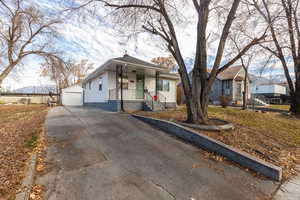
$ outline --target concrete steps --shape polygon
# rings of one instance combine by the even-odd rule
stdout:
[[[160,102],[156,101],[151,102],[149,101],[145,101],[144,104],[144,110],[149,111],[161,111],[165,110],[165,106]]]

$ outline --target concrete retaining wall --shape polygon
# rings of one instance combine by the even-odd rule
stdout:
[[[152,125],[168,133],[178,137],[190,143],[194,144],[199,147],[218,154],[223,156],[230,160],[235,162],[245,167],[253,170],[265,176],[277,181],[280,181],[282,177],[282,169],[272,164],[266,162],[247,153],[241,151],[225,144],[221,142],[208,137],[208,136],[198,133],[197,133],[190,129],[184,127],[178,124],[172,122],[145,117],[143,116],[133,115],[134,117]]]

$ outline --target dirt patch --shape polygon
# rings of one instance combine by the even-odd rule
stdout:
[[[283,181],[287,180],[298,173],[297,166],[300,162],[300,120],[292,116],[289,116],[278,113],[270,113],[266,112],[264,113],[251,111],[247,111],[231,108],[209,107],[209,117],[221,119],[233,123],[236,129],[233,130],[217,132],[207,131],[200,131],[195,129],[203,134],[246,152],[283,168]],[[162,112],[139,112],[136,114],[173,121],[184,121],[186,117],[185,107],[173,110],[169,110]]]
[[[26,162],[32,152],[36,150],[39,145],[40,134],[44,132],[44,124],[47,111],[47,107],[43,105],[0,105],[0,199],[14,199],[16,194],[20,188],[26,166]]]

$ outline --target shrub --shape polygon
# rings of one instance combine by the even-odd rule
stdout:
[[[231,102],[231,98],[227,96],[219,96],[220,105],[224,108],[226,108],[229,104]]]

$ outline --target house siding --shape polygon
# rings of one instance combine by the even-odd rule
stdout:
[[[209,99],[210,102],[214,104],[219,104],[219,97],[222,96],[229,96],[231,99],[233,96],[233,81],[231,80],[222,80],[216,79],[214,83],[213,84]],[[229,87],[230,88],[225,88],[225,81],[228,81]],[[229,92],[226,92],[227,91]]]
[[[170,90],[168,91],[159,91],[162,95],[166,97],[166,102],[171,103],[175,102],[176,103],[177,92],[176,87],[176,81],[164,78],[161,78],[161,79],[170,81]],[[154,81],[155,83],[155,80],[153,77]]]
[[[216,79],[214,83],[213,84],[209,99],[210,102],[214,104],[217,104],[219,101],[219,97],[222,93],[222,81],[217,79]]]
[[[108,100],[109,96],[109,76],[107,72],[104,73],[98,76],[94,79],[90,81],[91,85],[91,88],[89,88],[89,82],[85,84],[84,91],[84,103],[98,103],[105,102]],[[99,91],[99,82],[100,76],[102,79],[102,89],[103,90]]]

